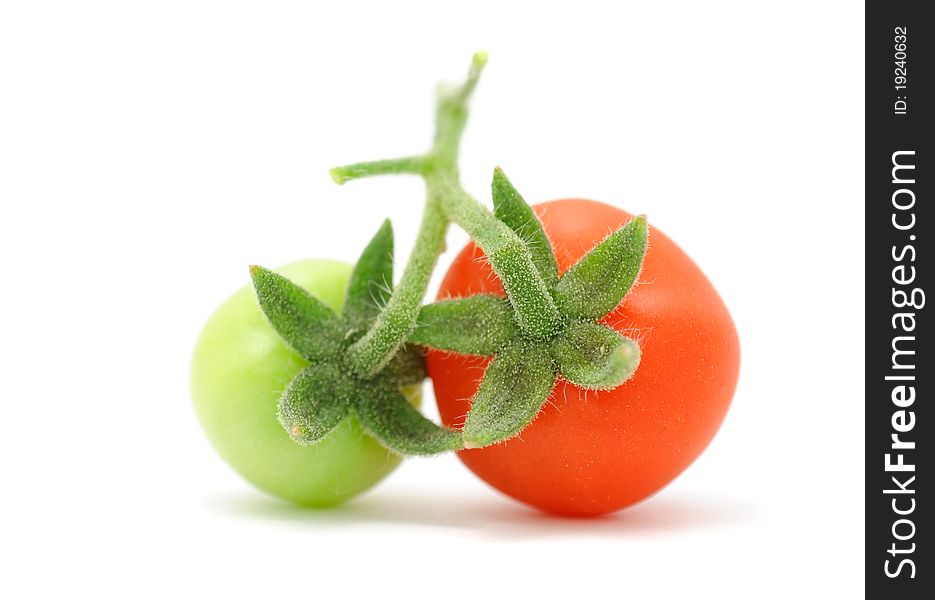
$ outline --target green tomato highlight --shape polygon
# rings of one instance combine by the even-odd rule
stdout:
[[[191,374],[191,391],[195,412],[209,440],[224,460],[250,483],[268,494],[304,506],[329,506],[341,503],[372,487],[399,465],[401,458],[385,449],[367,433],[353,413],[317,444],[304,447],[292,441],[277,420],[277,401],[289,382],[309,363],[283,342],[260,310],[252,285],[247,285],[226,300],[211,316],[202,330],[194,351]],[[304,260],[280,267],[276,272],[288,278],[340,313],[352,268],[350,264],[328,260]],[[416,407],[421,401],[421,385],[404,387],[403,392]]]

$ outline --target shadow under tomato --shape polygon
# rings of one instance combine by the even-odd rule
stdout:
[[[286,523],[314,528],[365,525],[393,525],[460,530],[485,537],[505,539],[530,539],[546,537],[643,537],[698,530],[735,527],[756,518],[756,508],[728,499],[710,496],[698,497],[663,493],[631,508],[613,514],[589,518],[560,517],[540,512],[503,498],[466,497],[445,495],[382,493],[369,494],[344,505],[331,508],[302,508],[259,495],[246,493],[214,497],[209,500],[208,509],[232,516]]]

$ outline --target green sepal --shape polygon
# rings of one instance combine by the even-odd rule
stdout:
[[[348,397],[353,391],[341,372],[334,366],[322,364],[308,367],[302,371],[294,378],[280,398],[278,406],[278,420],[292,439],[299,444],[308,445],[318,442],[343,420],[348,414]]]
[[[422,415],[417,409],[412,406],[398,390],[382,386],[371,386],[365,389],[361,389],[356,400],[356,409],[361,422],[367,431],[389,450],[405,455],[431,455],[461,449],[462,445],[460,433],[437,425]]]
[[[525,243],[532,259],[543,280],[550,289],[555,285],[558,279],[556,262],[550,242],[533,210],[520,195],[501,169],[497,167],[494,172],[492,184],[492,194],[495,217],[511,228]]]
[[[645,216],[638,216],[610,235],[567,271],[555,287],[554,299],[565,317],[594,320],[601,318],[616,307],[626,295],[639,274],[648,241],[648,228]]]
[[[377,232],[363,251],[351,274],[344,306],[344,314],[348,324],[354,328],[364,325],[374,319],[389,299],[393,286],[393,251],[394,243],[392,226],[389,220],[385,220]]]
[[[546,345],[518,342],[505,348],[489,365],[467,416],[462,433],[465,448],[478,448],[500,442],[515,436],[533,420],[551,393],[555,380],[555,368]]]
[[[563,332],[554,341],[551,350],[551,355],[555,360],[561,375],[572,383],[583,388],[602,390],[612,389],[620,385],[632,376],[639,364],[641,355],[640,349],[637,343],[606,326],[591,322],[577,322],[569,324]]]
[[[507,342],[516,336],[519,331],[513,316],[512,308],[506,299],[491,295],[475,295],[470,297],[445,300],[423,306],[420,311],[416,328],[409,338],[409,342],[429,347],[463,354],[480,355],[493,355]]]
[[[381,372],[382,377],[398,386],[421,383],[427,375],[424,358],[424,350],[418,346],[407,344],[399,349],[393,358],[384,368]]]
[[[546,339],[556,333],[561,327],[561,314],[547,287],[538,274],[538,269],[532,261],[525,244],[518,239],[513,242],[504,244],[487,254],[490,265],[499,276],[508,298],[514,309],[514,318],[524,333],[535,339]]]
[[[251,265],[250,270],[260,307],[273,327],[286,342],[306,359],[313,361],[332,356],[340,350],[343,328],[340,319],[329,307],[302,288],[283,277],[267,269]]]

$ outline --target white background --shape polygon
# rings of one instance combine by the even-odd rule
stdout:
[[[189,597],[348,597],[353,594],[465,597],[787,598],[806,589],[810,597],[855,598],[862,586],[863,7],[857,2],[446,3],[5,2],[0,9],[0,373],[1,597]],[[684,475],[653,499],[620,514],[587,522],[541,516],[491,491],[452,456],[409,461],[373,492],[336,511],[295,510],[255,493],[219,460],[200,433],[187,397],[188,360],[200,326],[216,305],[247,280],[246,266],[320,256],[352,260],[385,216],[394,218],[401,261],[408,255],[422,202],[422,184],[413,178],[378,179],[335,187],[326,172],[333,164],[417,152],[429,144],[434,83],[461,77],[475,48],[492,56],[477,94],[462,157],[464,184],[485,201],[491,169],[499,163],[531,202],[570,196],[592,197],[644,214],[693,256],[719,289],[735,318],[744,348],[741,379],[730,415],[711,447]],[[452,232],[451,247],[461,247],[465,236]]]

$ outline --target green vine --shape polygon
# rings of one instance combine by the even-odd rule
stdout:
[[[466,192],[459,179],[458,151],[468,114],[467,105],[488,57],[476,53],[465,83],[439,96],[435,119],[436,130],[431,149],[422,155],[352,164],[330,170],[336,183],[377,175],[410,174],[422,176],[426,187],[425,208],[413,252],[392,294],[385,285],[392,282],[392,231],[387,221],[364,251],[353,274],[343,315],[339,316],[293,284],[265,269],[251,268],[260,306],[281,336],[312,363],[291,384],[280,400],[279,420],[297,443],[316,443],[353,411],[379,442],[402,454],[428,454],[496,443],[516,435],[537,415],[559,376],[588,389],[610,389],[630,378],[640,362],[639,344],[596,322],[620,303],[638,276],[649,232],[642,216],[610,235],[561,277],[551,246],[535,214],[499,168],[495,170],[492,185],[494,212],[487,209]],[[407,403],[399,388],[424,379],[423,362],[410,343],[460,353],[493,356],[461,433],[433,424]],[[507,299],[484,295],[421,306],[451,222],[463,228],[481,249],[503,285]]]

